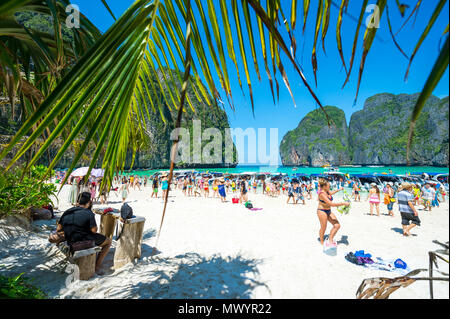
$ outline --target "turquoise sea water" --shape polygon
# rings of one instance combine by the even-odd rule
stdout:
[[[295,171],[293,167],[281,166],[238,166],[234,168],[219,168],[195,169],[195,171],[206,172],[238,173],[251,172],[285,173],[291,175],[296,173],[313,174],[322,173],[326,171],[324,168],[318,167],[298,167]],[[372,167],[366,166],[364,167],[339,167],[340,172],[352,174],[377,173],[389,173],[389,169],[395,174],[422,173],[422,172],[435,173],[449,173],[449,167],[412,166],[394,166]],[[150,175],[156,172],[163,171],[168,171],[166,170],[137,170],[135,171],[127,172],[127,174],[140,175]],[[187,171],[192,171],[191,169],[187,169]],[[176,169],[175,171],[181,171]]]

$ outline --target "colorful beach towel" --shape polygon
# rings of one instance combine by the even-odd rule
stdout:
[[[380,257],[372,258],[371,254],[363,252],[364,250],[354,252],[356,253],[350,252],[345,256],[346,260],[356,265],[363,266],[375,270],[380,270],[399,273],[399,274],[404,275],[408,274],[411,270],[405,262],[399,258],[395,259],[384,259]]]

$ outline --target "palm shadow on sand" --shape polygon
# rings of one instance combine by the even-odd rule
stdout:
[[[257,265],[262,261],[251,259],[246,259],[240,256],[232,257],[213,256],[209,257],[202,256],[196,253],[188,253],[173,257],[149,259],[149,263],[158,264],[157,271],[139,266],[133,270],[139,273],[140,278],[152,278],[121,287],[117,294],[125,295],[129,298],[178,299],[237,299],[235,298],[246,299],[250,298],[253,290],[258,286],[268,287],[254,278],[258,275]],[[110,291],[110,297],[114,299],[114,291]]]

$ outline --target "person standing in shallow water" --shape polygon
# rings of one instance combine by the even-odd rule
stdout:
[[[317,213],[320,224],[319,236],[320,242],[323,246],[324,242],[324,235],[327,227],[327,223],[330,222],[333,227],[331,229],[327,244],[330,245],[335,246],[337,245],[334,239],[336,234],[340,228],[340,224],[333,212],[331,211],[331,207],[348,206],[351,204],[347,202],[333,203],[333,195],[342,190],[330,191],[330,183],[324,179],[319,179],[319,185],[320,189],[318,193],[318,197],[319,205],[318,203]]]

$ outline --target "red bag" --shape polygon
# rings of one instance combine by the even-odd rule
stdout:
[[[232,199],[232,203],[234,204],[238,204],[239,202],[239,198],[235,197],[233,198]]]

